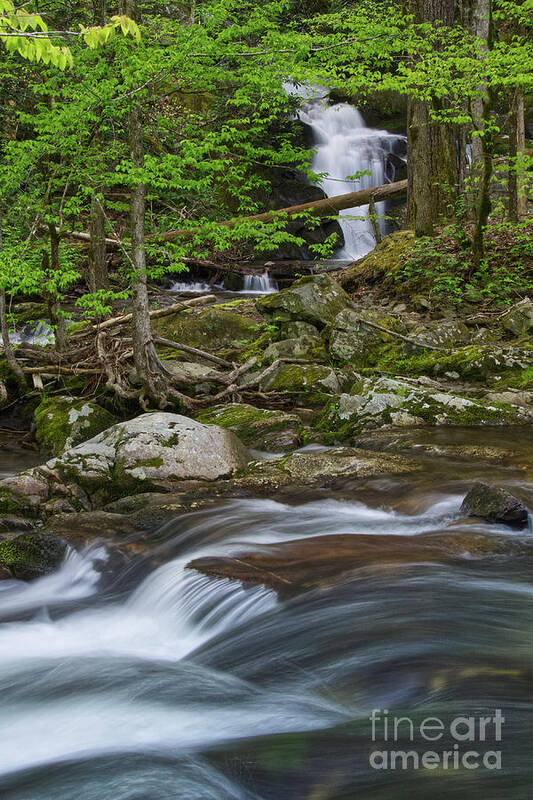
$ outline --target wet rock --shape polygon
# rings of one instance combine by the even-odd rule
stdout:
[[[280,358],[303,358],[312,361],[325,361],[328,357],[322,340],[318,335],[312,336],[303,335],[297,338],[280,340],[269,345],[265,351],[262,359],[263,363],[271,363]]]
[[[50,491],[48,483],[39,473],[36,467],[0,481],[0,512],[19,514],[23,516],[36,516],[40,507],[49,497]]]
[[[490,522],[507,524],[513,527],[523,528],[528,526],[528,511],[522,502],[505,490],[498,487],[493,487],[483,483],[477,483],[470,490],[466,496],[461,507],[461,511],[469,516],[482,518]]]
[[[518,337],[525,335],[533,329],[533,304],[529,298],[525,298],[501,317],[501,323],[506,330]]]
[[[312,537],[279,544],[260,545],[257,550],[238,553],[231,557],[208,556],[191,561],[186,567],[217,578],[227,578],[247,584],[268,586],[283,596],[289,596],[317,587],[330,584],[359,574],[363,577],[370,569],[384,571],[393,574],[405,566],[421,562],[448,563],[460,561],[469,567],[474,560],[493,556],[512,555],[520,551],[521,546],[505,537],[493,537],[485,534],[424,534],[415,537],[367,534],[343,534]]]
[[[301,446],[301,437],[302,423],[299,416],[279,410],[273,410],[259,409],[247,404],[232,403],[208,408],[198,414],[199,421],[208,424],[216,424],[223,428],[232,430],[244,444],[255,449],[276,452],[283,452]]]
[[[336,373],[332,368],[322,365],[288,364],[280,364],[274,372],[264,379],[262,388],[266,391],[308,392],[312,391],[319,392],[334,393],[340,391],[341,383]]]
[[[422,468],[417,461],[399,455],[379,453],[355,448],[344,447],[320,451],[294,453],[281,459],[275,459],[254,464],[242,477],[236,479],[233,486],[263,493],[282,489],[308,486],[323,487],[339,485],[348,479],[368,478],[382,475],[405,474],[418,471]]]
[[[66,547],[66,541],[60,537],[38,532],[36,533],[26,533],[6,541],[0,542],[0,568],[8,571],[11,576],[17,579],[28,581],[42,576],[58,568],[64,558]]]
[[[269,295],[257,301],[257,308],[262,314],[279,322],[303,321],[323,327],[331,322],[342,309],[351,306],[351,299],[346,293],[330,276],[323,274],[316,276],[308,276],[295,281],[290,287],[275,294]]]
[[[51,455],[59,455],[69,448],[89,439],[118,422],[116,417],[95,403],[78,399],[68,396],[57,396],[43,399],[35,411],[36,437],[42,450]]]

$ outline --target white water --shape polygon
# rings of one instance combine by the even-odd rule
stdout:
[[[399,137],[386,131],[368,128],[358,110],[347,103],[328,105],[327,89],[289,86],[288,91],[301,97],[303,101],[299,113],[300,120],[308,125],[312,132],[315,151],[311,166],[312,171],[323,176],[317,183],[325,192],[328,197],[374,187],[389,182],[387,175],[387,159]],[[362,206],[355,209],[342,210],[339,214],[339,222],[344,234],[345,244],[335,255],[338,260],[350,260],[360,258],[372,250],[376,244],[367,206]],[[376,203],[376,212],[379,217],[380,228],[384,233],[385,202]],[[371,173],[352,180],[347,177],[363,171]]]
[[[199,293],[204,294],[211,293],[213,289],[213,286],[205,282],[197,281],[176,281],[170,286],[170,291],[177,293]]]
[[[263,274],[252,274],[244,276],[244,282],[243,293],[252,294],[268,294],[278,292],[278,285],[275,280],[272,279],[267,269]]]
[[[54,342],[54,332],[50,325],[44,321],[40,321],[36,323],[29,323],[19,330],[9,334],[10,342],[14,345],[26,343],[44,346]]]

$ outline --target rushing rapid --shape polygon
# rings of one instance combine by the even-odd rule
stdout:
[[[364,486],[357,497],[333,494],[307,502],[238,498],[177,517],[154,532],[153,553],[158,564],[147,576],[117,584],[103,579],[99,568],[107,559],[107,549],[98,543],[80,553],[70,550],[58,572],[25,585],[16,581],[0,583],[0,690],[3,698],[0,740],[0,789],[5,800],[127,800],[176,798],[226,800],[377,797],[426,797],[428,785],[441,797],[522,798],[520,786],[530,778],[524,735],[532,721],[527,677],[532,667],[533,594],[525,561],[452,564],[415,563],[400,570],[362,571],[325,590],[311,591],[285,602],[267,588],[208,578],[186,567],[191,560],[206,555],[238,556],[239,551],[311,537],[346,533],[395,534],[398,539],[466,529],[460,510],[463,495],[454,481],[425,480],[406,500],[404,484],[381,486],[381,504],[363,500]],[[450,774],[410,772],[379,774],[369,765],[371,709],[398,710],[419,719],[430,715],[442,718],[495,707],[505,709],[504,771],[494,774],[460,770]],[[494,526],[498,536],[513,536],[505,526]],[[467,529],[486,533],[487,526],[481,522]]]

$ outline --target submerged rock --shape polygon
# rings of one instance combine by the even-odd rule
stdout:
[[[261,584],[273,589],[285,597],[351,577],[358,571],[364,576],[370,569],[391,571],[421,562],[444,563],[460,561],[469,566],[476,559],[505,554],[514,555],[520,548],[508,538],[474,534],[443,533],[408,536],[365,534],[342,534],[312,537],[283,543],[260,545],[257,550],[238,553],[231,557],[208,556],[191,561],[186,567],[213,577],[230,579],[253,585]]]
[[[524,504],[510,493],[499,487],[493,487],[483,483],[476,483],[470,490],[466,496],[461,507],[461,511],[469,516],[482,518],[490,522],[502,523],[519,528],[528,527],[528,511]]]
[[[214,424],[233,431],[243,443],[256,449],[277,452],[283,452],[301,445],[301,437],[302,421],[297,415],[278,410],[259,409],[247,404],[234,403],[225,405],[219,405],[206,409],[198,414],[198,419],[202,422],[209,424]]]
[[[315,276],[308,276],[295,281],[290,287],[275,294],[269,295],[257,301],[257,307],[260,312],[278,322],[303,321],[323,327],[331,322],[341,310],[351,305],[351,299],[341,287],[329,276],[325,274]]]
[[[12,539],[0,542],[0,569],[8,573],[5,577],[12,577],[22,580],[30,580],[44,575],[58,568],[63,560],[67,545],[65,539],[53,535],[37,532],[23,534]]]
[[[58,396],[43,399],[35,411],[36,437],[41,449],[50,455],[59,455],[67,449],[83,442],[115,424],[118,420],[115,416],[94,402],[79,400],[69,396]]]

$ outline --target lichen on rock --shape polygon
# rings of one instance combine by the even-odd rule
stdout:
[[[59,455],[69,448],[79,444],[115,424],[118,420],[114,415],[92,401],[79,400],[73,397],[61,395],[43,399],[35,411],[36,437],[41,449],[49,455]]]

